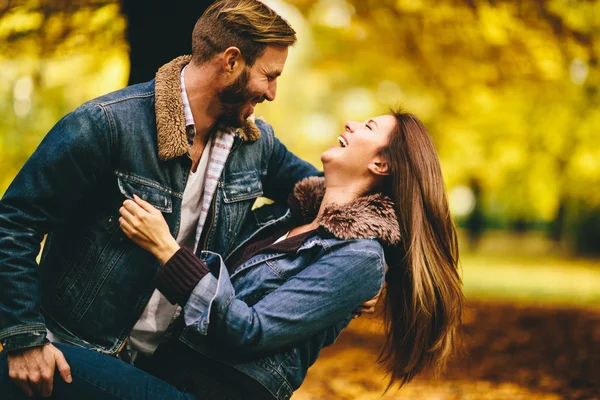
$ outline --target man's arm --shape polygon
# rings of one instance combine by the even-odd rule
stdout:
[[[110,170],[110,134],[99,129],[105,119],[104,111],[98,105],[84,105],[66,116],[50,131],[14,179],[0,202],[0,338],[6,351],[39,345],[45,343],[45,324],[40,312],[40,284],[38,267],[36,260],[44,234],[64,224],[87,192],[94,187],[100,174]]]
[[[267,123],[257,118],[256,123],[259,128],[268,138],[269,151],[265,169],[263,172],[263,191],[265,196],[275,201],[280,201],[285,202],[292,191],[297,182],[307,177],[314,176],[322,176],[323,173],[317,169],[311,164],[301,159],[288,150],[274,135],[273,128]]]
[[[40,273],[36,261],[43,235],[64,224],[84,197],[97,183],[99,176],[110,170],[110,133],[99,127],[108,127],[103,109],[99,105],[87,104],[64,117],[46,136],[15,178],[0,202],[0,339],[5,351],[9,351],[9,361],[23,354],[23,349],[34,348],[47,343],[45,322],[40,310]],[[47,354],[37,351],[39,357],[51,359]],[[33,365],[32,361],[22,364]]]

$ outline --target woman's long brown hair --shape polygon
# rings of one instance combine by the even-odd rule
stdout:
[[[394,110],[392,114],[396,119],[396,126],[390,137],[389,144],[381,152],[389,163],[389,173],[384,183],[384,192],[393,199],[400,226],[401,243],[397,248],[389,249],[387,256],[389,268],[386,278],[385,312],[386,344],[379,358],[390,374],[390,388],[395,382],[402,386],[425,368],[434,367],[438,372],[442,370],[456,346],[457,332],[461,325],[461,315],[464,302],[461,279],[458,272],[458,246],[456,230],[450,213],[439,160],[432,141],[425,127],[414,115]]]

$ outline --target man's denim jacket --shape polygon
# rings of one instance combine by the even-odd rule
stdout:
[[[111,354],[120,350],[154,290],[154,277],[160,266],[154,257],[128,239],[119,227],[119,209],[125,199],[137,194],[162,212],[175,238],[179,228],[182,198],[191,164],[180,92],[180,71],[189,61],[189,57],[180,57],[160,69],[155,80],[126,88],[88,102],[67,115],[50,131],[16,177],[0,202],[0,340],[7,351],[46,343],[46,326],[64,341]],[[236,132],[234,144],[221,176],[201,240],[201,248],[225,255],[229,254],[256,198],[262,196],[278,200],[285,200],[296,182],[305,177],[319,173],[315,168],[291,154],[274,136],[272,128],[261,120]],[[36,261],[45,233],[47,236],[39,267]]]
[[[307,238],[297,251],[287,252],[266,249],[245,261],[230,276],[222,256],[208,251],[202,253],[202,259],[213,273],[205,276],[194,289],[184,308],[185,328],[180,339],[196,351],[238,369],[261,383],[279,400],[288,399],[304,380],[308,369],[316,360],[322,348],[332,344],[352,318],[357,307],[377,294],[383,282],[385,266],[383,245],[395,245],[399,240],[399,229],[391,201],[383,196],[374,195],[361,198],[342,206],[328,205],[318,220],[318,234]],[[306,222],[310,222],[316,217],[324,190],[323,178],[308,178],[298,184],[294,192],[302,203],[301,209]],[[275,204],[254,210],[255,230],[243,236],[249,239],[274,225],[285,223],[291,218],[289,211]]]

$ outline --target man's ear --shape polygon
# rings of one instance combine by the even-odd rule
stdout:
[[[370,163],[368,168],[373,174],[381,176],[385,176],[389,175],[389,163],[382,157],[378,156]]]
[[[233,73],[239,70],[245,66],[244,60],[241,55],[241,51],[237,47],[233,46],[226,49],[223,54],[223,67],[227,73]]]

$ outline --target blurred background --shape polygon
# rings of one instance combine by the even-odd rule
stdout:
[[[600,399],[600,0],[264,0],[293,24],[299,35],[279,82],[276,102],[257,107],[257,113],[273,125],[279,138],[295,153],[320,167],[319,154],[335,142],[346,120],[363,120],[399,105],[418,116],[429,129],[439,153],[455,220],[460,228],[464,287],[470,305],[465,313],[464,352],[440,378],[425,374],[399,391],[392,389],[382,396],[387,381],[375,362],[382,343],[380,319],[363,317],[352,323],[335,346],[325,351],[294,399]],[[211,1],[166,2],[135,0],[0,0],[0,195],[47,132],[62,116],[87,100],[137,82],[152,79],[157,67],[179,55],[190,53],[190,36],[194,22]]]

